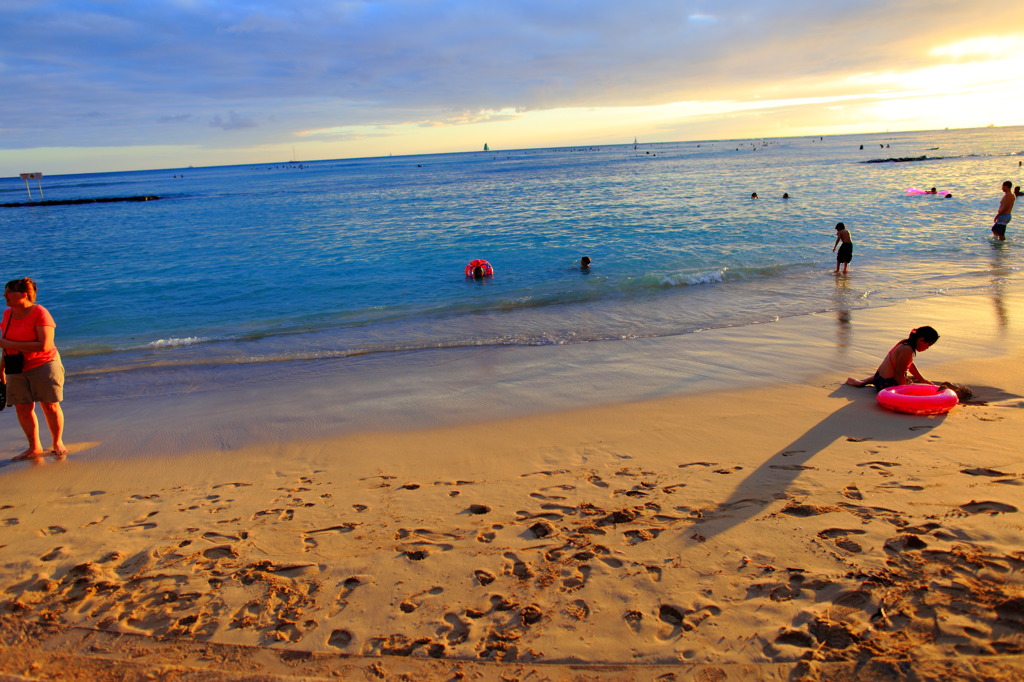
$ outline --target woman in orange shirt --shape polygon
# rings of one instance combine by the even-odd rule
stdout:
[[[41,457],[50,453],[63,458],[68,451],[63,442],[64,417],[60,404],[63,398],[64,370],[60,356],[54,343],[55,323],[49,312],[36,302],[37,287],[30,278],[9,281],[3,293],[8,307],[0,320],[2,357],[0,361],[0,378],[7,386],[7,404],[15,407],[19,422],[28,440],[28,448],[13,460]],[[52,450],[48,453],[43,450],[39,435],[39,426],[35,411],[36,401],[40,406],[52,437]]]

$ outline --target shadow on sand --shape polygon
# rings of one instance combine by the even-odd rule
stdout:
[[[727,531],[754,517],[782,496],[803,471],[814,468],[808,464],[817,454],[839,439],[880,442],[898,442],[925,435],[944,420],[945,415],[921,416],[889,412],[877,405],[874,390],[842,386],[831,393],[829,398],[847,402],[790,443],[744,478],[728,499],[716,507],[703,510],[704,519],[695,526],[704,538],[709,538]],[[871,436],[859,433],[859,425],[870,422]],[[886,412],[885,419],[878,419],[878,409]],[[795,508],[794,513],[800,516],[800,510]]]

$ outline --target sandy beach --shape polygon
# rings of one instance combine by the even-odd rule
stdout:
[[[659,680],[1018,679],[1024,674],[1024,454],[1024,375],[1017,328],[1024,306],[1012,296],[993,307],[988,299],[936,299],[858,313],[851,344],[838,354],[833,319],[803,321],[832,341],[821,350],[801,350],[802,336],[791,335],[793,357],[772,372],[792,377],[637,400],[423,427],[267,438],[253,445],[135,457],[101,457],[91,437],[74,442],[67,461],[6,467],[0,475],[0,679],[354,679]],[[891,344],[922,318],[938,327],[943,339],[917,361],[926,377],[969,385],[975,396],[946,415],[929,417],[890,413],[877,406],[873,391],[841,385],[847,375],[867,376]],[[754,328],[721,332],[754,347],[765,332]],[[694,357],[742,347],[716,345],[712,337]]]

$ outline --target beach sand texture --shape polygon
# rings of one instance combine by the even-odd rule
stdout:
[[[81,443],[65,463],[20,468],[0,476],[0,679],[354,679],[659,680],[1020,679],[1024,672],[1024,455],[1024,383],[1018,350],[1007,356],[963,357],[948,335],[947,356],[923,354],[919,362],[929,378],[956,380],[975,389],[973,400],[938,418],[895,414],[878,408],[872,391],[840,385],[848,373],[867,374],[873,367],[841,368],[811,381],[672,397],[425,430],[380,432],[284,442],[241,450],[119,462],[90,460]],[[905,309],[872,312],[902,331]]]

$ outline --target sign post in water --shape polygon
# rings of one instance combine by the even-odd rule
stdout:
[[[28,190],[29,201],[32,202],[32,196],[30,186],[28,181],[32,179],[36,180],[41,200],[44,200],[43,193],[41,186],[41,181],[43,174],[39,172],[35,172],[33,173],[21,173],[20,175],[21,179],[25,181],[27,192]]]

